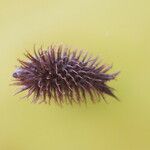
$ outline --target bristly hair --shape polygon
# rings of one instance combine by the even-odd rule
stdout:
[[[117,99],[113,92],[114,89],[108,86],[106,82],[115,79],[119,72],[114,73],[110,74],[106,73],[113,67],[107,65],[98,63],[97,58],[88,57],[88,54],[81,50],[82,51],[73,50],[71,53],[70,49],[62,45],[52,45],[47,49],[45,50],[41,48],[40,50],[34,50],[34,56],[28,52],[24,55],[27,57],[28,61],[18,60],[20,65],[13,74],[13,76],[15,79],[15,85],[21,86],[21,89],[16,93],[19,93],[23,91],[28,90],[28,94],[26,96],[34,95],[33,102],[44,102],[46,103],[51,101],[51,99],[60,104],[66,102],[71,104],[74,102],[78,103],[82,102],[86,102],[88,95],[93,103],[101,99],[105,99],[105,95],[111,96]]]

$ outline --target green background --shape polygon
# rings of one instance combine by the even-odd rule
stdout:
[[[33,0],[27,1],[11,0],[0,0],[0,150],[69,150],[150,150],[150,100],[149,96],[150,80],[150,0],[85,0]],[[116,81],[112,81],[110,85],[117,89],[116,93],[122,102],[116,102],[113,98],[107,97],[108,104],[103,102],[94,104],[89,103],[87,107],[85,105],[77,106],[79,105],[70,106],[65,104],[62,108],[54,104],[50,105],[40,104],[33,104],[28,101],[20,99],[24,94],[13,96],[17,87],[8,86],[12,81],[12,73],[15,69],[15,65],[18,65],[17,58],[24,58],[23,53],[27,50],[32,51],[34,43],[37,48],[41,46],[46,47],[53,43],[63,43],[74,48],[85,49],[92,55],[101,57],[103,61],[109,64],[113,63],[113,67],[112,71],[122,70]]]

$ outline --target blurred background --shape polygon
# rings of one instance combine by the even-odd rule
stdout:
[[[56,150],[144,150],[150,150],[150,100],[149,96],[150,80],[150,0],[66,0],[32,0],[28,1],[14,0],[0,0],[0,93],[0,150],[47,150],[51,149]],[[104,63],[113,64],[112,72],[120,70],[121,72],[116,81],[112,81],[110,85],[117,89],[115,93],[121,101],[121,103],[107,96],[108,105],[105,102],[93,104],[89,103],[87,107],[85,105],[77,106],[79,105],[70,106],[65,104],[62,108],[54,104],[50,105],[41,104],[41,105],[30,103],[27,99],[23,100],[21,98],[24,94],[13,96],[17,88],[9,85],[12,81],[11,73],[15,70],[15,66],[18,65],[17,58],[24,58],[23,55],[26,49],[32,52],[34,43],[38,49],[41,45],[46,48],[52,43],[63,43],[74,48],[85,49],[91,54],[95,56],[100,56]]]

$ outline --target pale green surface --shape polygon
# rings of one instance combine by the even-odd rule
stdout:
[[[64,0],[60,1],[56,0],[40,0],[20,1],[0,0],[0,150],[68,150],[150,150],[150,100],[149,96],[150,80],[150,0],[73,0]],[[42,45],[47,46],[53,42],[59,43],[62,42],[73,47],[86,48],[90,54],[101,56],[105,62],[114,64],[113,71],[120,69],[121,73],[116,83],[114,80],[111,85],[117,89],[116,95],[122,100],[118,102],[113,99],[108,97],[109,104],[107,106],[105,103],[89,104],[87,108],[84,105],[80,107],[76,105],[74,107],[68,106],[61,108],[55,105],[36,105],[32,104],[28,101],[19,100],[22,95],[12,96],[15,91],[15,87],[8,86],[11,82],[11,75],[17,64],[17,58],[23,58],[24,49],[32,49],[34,44],[38,46]]]

